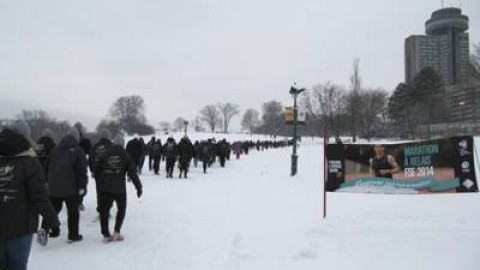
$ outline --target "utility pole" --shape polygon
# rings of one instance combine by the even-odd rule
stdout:
[[[294,115],[293,123],[294,127],[293,133],[293,152],[291,158],[291,176],[293,176],[297,174],[298,163],[297,146],[297,135],[298,115],[297,98],[299,94],[306,90],[304,89],[297,89],[293,86],[292,85],[289,92],[292,96],[294,100],[294,105],[293,109]]]

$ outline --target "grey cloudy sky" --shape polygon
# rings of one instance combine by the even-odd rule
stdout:
[[[287,90],[294,81],[307,88],[317,83],[329,81],[347,85],[354,57],[360,57],[360,69],[364,85],[392,90],[404,77],[403,46],[406,36],[424,33],[424,23],[434,10],[441,7],[441,0],[236,0],[86,0],[78,1],[56,0],[0,0],[0,118],[14,116],[23,108],[46,110],[59,119],[82,120],[92,129],[100,118],[104,117],[113,101],[121,95],[138,94],[145,98],[148,118],[153,125],[162,120],[172,121],[179,116],[192,120],[205,104],[230,101],[239,104],[242,110],[252,107],[258,109],[264,101],[276,99],[286,104],[292,103]],[[470,17],[470,42],[480,42],[480,0],[451,1],[445,0],[447,6],[461,6],[463,13]]]

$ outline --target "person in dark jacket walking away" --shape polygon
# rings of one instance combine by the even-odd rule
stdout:
[[[164,159],[166,159],[166,166],[167,178],[173,178],[173,172],[176,161],[177,155],[177,146],[175,141],[173,137],[168,137],[167,141],[163,147],[164,155]]]
[[[221,167],[225,167],[226,160],[229,154],[229,145],[226,140],[227,139],[224,139],[218,143],[217,146],[217,153],[219,157]]]
[[[149,158],[149,171],[151,171],[153,170],[154,156],[155,151],[154,147],[156,143],[156,139],[155,137],[151,137],[150,141],[147,144],[147,151]]]
[[[98,188],[99,194],[98,209],[100,210],[101,232],[104,238],[105,243],[113,241],[122,241],[123,237],[120,232],[125,216],[127,203],[126,184],[126,174],[131,179],[137,191],[137,197],[140,198],[142,194],[142,185],[138,176],[136,167],[131,158],[124,148],[125,142],[122,135],[118,135],[114,138],[113,145],[99,163],[98,172]],[[116,217],[113,237],[109,229],[109,214],[114,202],[115,202],[118,211]]]
[[[210,138],[208,141],[203,141],[205,142],[200,143],[200,158],[203,164],[203,169],[205,175],[207,172],[207,167],[210,167],[211,155],[213,154],[211,145],[212,145]]]
[[[48,165],[48,187],[52,204],[57,213],[61,211],[64,201],[67,209],[68,221],[68,242],[71,243],[83,240],[83,237],[79,232],[79,221],[80,217],[79,210],[80,197],[86,193],[86,188],[88,181],[86,156],[82,148],[78,145],[79,139],[78,129],[72,128],[62,140],[58,146],[53,149],[49,156],[47,161]],[[60,232],[60,228],[54,228],[51,232],[50,237],[57,237]]]
[[[157,176],[158,175],[160,171],[160,162],[162,157],[163,149],[162,144],[160,139],[159,139],[152,145],[152,149],[154,164],[153,163],[154,172]]]
[[[26,270],[30,253],[33,236],[38,227],[38,213],[42,216],[46,225],[52,228],[61,226],[59,220],[49,200],[47,188],[45,184],[45,178],[42,166],[35,156],[30,141],[30,129],[24,121],[19,121],[5,128],[0,133],[0,239],[0,269]]]
[[[184,178],[187,178],[188,170],[190,166],[190,163],[193,157],[194,152],[194,148],[189,138],[185,136],[180,141],[178,145],[179,163],[179,169],[180,171],[179,178],[182,178],[182,172],[184,176]]]
[[[138,171],[139,174],[142,174],[143,168],[145,161],[145,157],[147,153],[147,146],[145,143],[143,138],[141,136],[138,141],[138,145],[139,149],[141,149],[139,158]]]
[[[45,173],[45,178],[46,180],[47,162],[47,158],[52,149],[56,146],[56,145],[53,139],[53,131],[49,129],[45,129],[42,133],[42,137],[37,140],[36,147],[35,151],[38,158],[42,166]]]
[[[139,171],[142,155],[144,155],[144,147],[143,145],[138,138],[134,138],[128,142],[126,146],[126,150],[129,155],[130,155],[134,162],[138,172],[140,173],[140,171]]]
[[[200,145],[199,141],[197,141],[199,140],[195,141],[194,146],[193,159],[194,163],[194,167],[197,168],[199,159]]]

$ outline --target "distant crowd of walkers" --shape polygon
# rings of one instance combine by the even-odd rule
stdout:
[[[185,136],[177,143],[173,137],[169,137],[163,145],[159,138],[152,137],[147,144],[142,138],[135,138],[126,143],[123,136],[119,134],[113,138],[108,130],[98,131],[99,140],[93,145],[77,128],[70,129],[57,146],[53,139],[54,135],[51,130],[46,129],[37,143],[32,143],[29,127],[24,121],[17,121],[1,129],[0,134],[0,269],[26,269],[33,236],[37,231],[37,242],[45,246],[50,238],[60,237],[60,222],[58,216],[65,203],[67,214],[67,241],[71,243],[82,241],[83,237],[79,231],[80,211],[84,210],[83,199],[87,193],[88,169],[95,181],[97,205],[96,209],[100,220],[100,230],[105,243],[123,240],[121,229],[125,216],[127,204],[126,182],[131,181],[135,187],[138,199],[142,196],[143,190],[139,176],[142,172],[146,157],[148,157],[148,168],[156,175],[160,174],[160,163],[165,161],[165,174],[167,178],[173,178],[175,166],[178,161],[179,178],[187,178],[191,162],[195,168],[202,161],[204,174],[218,160],[222,168],[233,154],[238,160],[242,154],[247,154],[254,149],[261,151],[271,148],[287,147],[288,142],[266,141],[238,141],[230,143],[224,139],[218,142],[214,138],[193,143]],[[115,202],[117,211],[112,235],[109,226],[110,210]],[[39,227],[38,215],[42,215],[42,221]]]

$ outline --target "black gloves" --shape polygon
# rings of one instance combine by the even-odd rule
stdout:
[[[142,189],[137,189],[137,196],[139,199],[142,195],[143,194]]]

